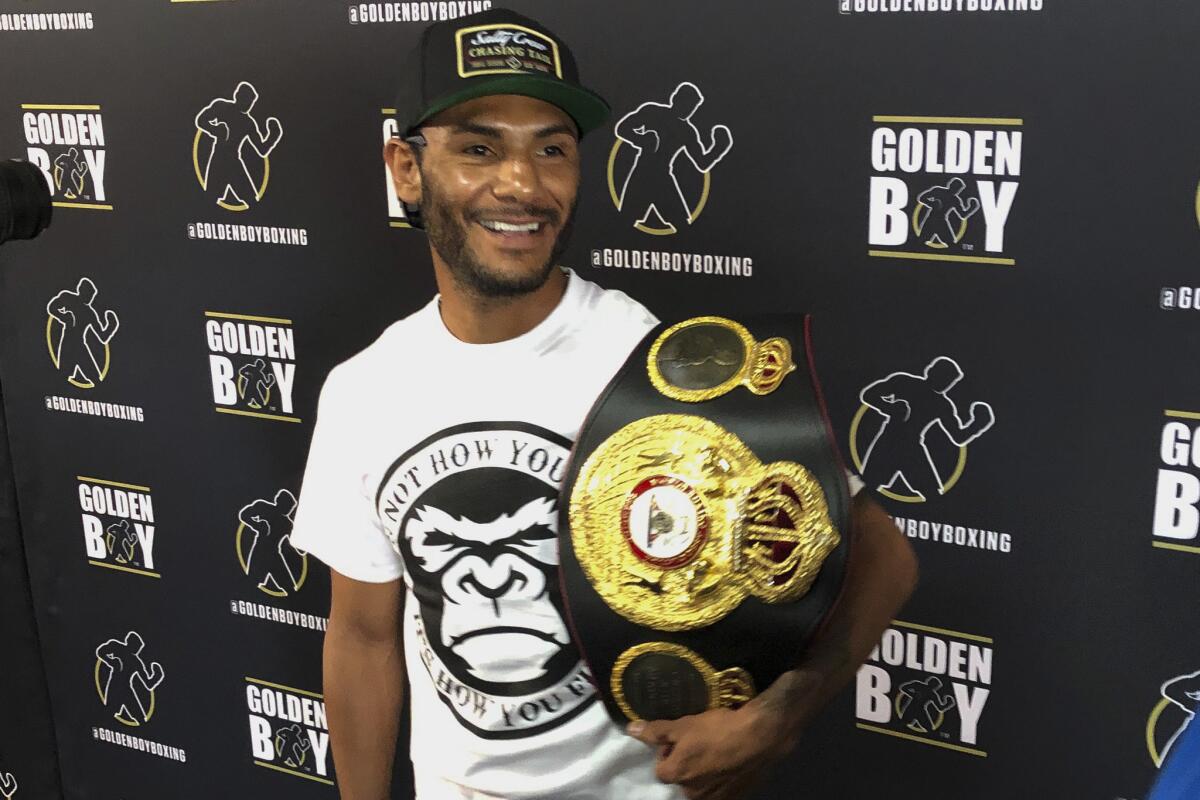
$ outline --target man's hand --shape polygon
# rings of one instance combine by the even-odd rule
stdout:
[[[672,721],[632,722],[627,729],[628,734],[657,749],[656,776],[661,782],[681,785],[688,800],[743,800],[762,779],[767,766],[789,752],[796,742],[780,717],[748,704],[737,710],[720,708]]]
[[[763,776],[767,766],[790,752],[815,714],[851,679],[916,583],[917,565],[912,549],[885,511],[862,492],[851,502],[851,526],[855,553],[848,566],[843,596],[796,668],[784,673],[756,697],[737,710],[717,709],[671,721],[631,723],[627,733],[657,749],[656,775],[661,781],[681,785],[688,800],[743,800]]]

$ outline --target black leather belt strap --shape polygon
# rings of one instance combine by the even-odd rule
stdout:
[[[589,413],[574,449],[560,503],[560,561],[563,592],[574,632],[610,713],[616,720],[673,718],[747,700],[797,664],[804,648],[839,597],[849,551],[847,486],[811,363],[807,316],[764,315],[736,320],[710,316],[657,326],[636,348]]]

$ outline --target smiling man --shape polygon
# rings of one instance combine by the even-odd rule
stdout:
[[[580,84],[573,56],[563,41],[536,21],[499,9],[428,27],[412,55],[398,107],[401,134],[383,149],[395,192],[428,236],[438,294],[422,309],[390,326],[374,344],[334,369],[325,382],[291,541],[332,567],[332,604],[324,648],[324,685],[335,761],[343,800],[386,799],[405,685],[410,689],[415,792],[419,800],[740,798],[761,775],[763,766],[787,753],[814,712],[851,677],[911,588],[916,570],[910,549],[882,511],[863,496],[854,502],[851,527],[855,550],[843,601],[802,663],[741,709],[722,709],[674,721],[618,727],[600,703],[567,623],[558,586],[557,501],[573,442],[590,407],[637,343],[658,321],[625,293],[603,289],[558,265],[573,223],[580,178],[579,139],[603,123],[609,106]]]

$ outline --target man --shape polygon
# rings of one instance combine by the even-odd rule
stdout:
[[[767,763],[787,753],[814,712],[851,677],[912,587],[916,569],[909,547],[882,511],[863,496],[853,504],[854,553],[845,600],[803,662],[743,707],[621,729],[604,713],[564,621],[557,586],[556,503],[569,449],[591,404],[655,320],[639,303],[556,266],[572,226],[580,178],[579,137],[603,123],[608,108],[597,95],[579,86],[573,57],[564,43],[534,20],[497,9],[428,27],[406,76],[409,94],[399,99],[400,134],[383,149],[396,193],[427,231],[439,294],[426,307],[390,326],[372,346],[332,370],[324,386],[292,541],[332,567],[332,603],[324,650],[324,684],[334,754],[343,800],[386,799],[405,681],[411,686],[412,761],[419,800],[522,798],[642,800],[743,797]]]

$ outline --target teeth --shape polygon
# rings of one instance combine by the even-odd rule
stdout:
[[[535,232],[540,228],[541,223],[514,224],[498,221],[485,220],[480,223],[490,230],[501,232]]]

